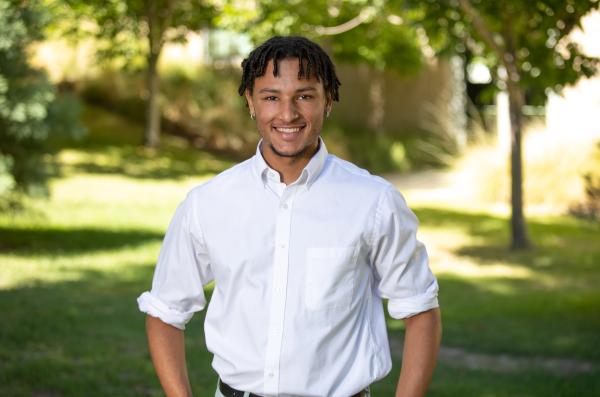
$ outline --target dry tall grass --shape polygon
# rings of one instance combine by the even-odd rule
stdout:
[[[582,201],[584,197],[583,174],[587,169],[596,144],[600,137],[593,134],[585,135],[573,134],[568,131],[550,131],[540,121],[526,126],[523,143],[524,183],[524,199],[527,212],[542,213],[565,213],[574,203]],[[481,139],[469,148],[457,163],[456,167],[465,195],[475,203],[505,206],[510,202],[510,154],[505,148],[509,145],[500,145],[496,139]]]

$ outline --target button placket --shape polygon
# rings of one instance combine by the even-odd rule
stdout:
[[[293,200],[298,186],[287,186],[281,196],[277,218],[275,236],[275,249],[271,295],[270,312],[268,328],[268,335],[264,376],[264,393],[268,395],[278,395],[279,381],[279,365],[283,334],[287,289],[287,283],[289,260],[289,242]]]

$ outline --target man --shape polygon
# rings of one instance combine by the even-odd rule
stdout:
[[[338,96],[339,81],[330,58],[319,46],[302,37],[274,37],[255,49],[242,64],[243,75],[239,93],[244,97],[262,138],[253,157],[192,190],[177,210],[165,236],[150,292],[143,293],[138,300],[141,311],[147,313],[147,332],[152,359],[165,393],[170,397],[191,395],[185,359],[183,328],[192,315],[206,306],[203,285],[216,281],[205,321],[206,346],[215,355],[212,364],[219,377],[216,396],[299,396],[344,397],[368,395],[368,386],[391,371],[391,361],[381,298],[387,298],[390,316],[405,319],[406,333],[402,367],[396,396],[423,396],[433,372],[441,333],[436,281],[428,266],[426,250],[416,238],[417,220],[392,184],[328,153],[319,133]]]

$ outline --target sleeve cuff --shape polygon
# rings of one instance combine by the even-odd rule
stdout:
[[[143,292],[137,299],[139,310],[153,317],[159,318],[163,322],[171,325],[181,330],[185,330],[185,326],[193,316],[194,312],[182,312],[170,308],[163,302],[149,292]]]
[[[438,290],[436,282],[425,293],[407,298],[393,299],[389,299],[388,304],[388,311],[391,317],[397,319],[402,319],[410,317],[422,312],[439,307],[437,295]]]

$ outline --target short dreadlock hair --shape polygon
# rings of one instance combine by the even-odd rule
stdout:
[[[252,93],[255,79],[264,75],[269,61],[273,59],[273,75],[278,77],[279,61],[288,58],[299,58],[299,69],[298,78],[308,78],[313,75],[322,82],[326,93],[332,100],[339,101],[339,88],[341,84],[336,74],[334,65],[327,53],[317,44],[301,36],[275,36],[265,42],[251,52],[247,58],[243,60],[241,64],[243,71],[242,79],[238,91],[241,96],[248,90]]]

